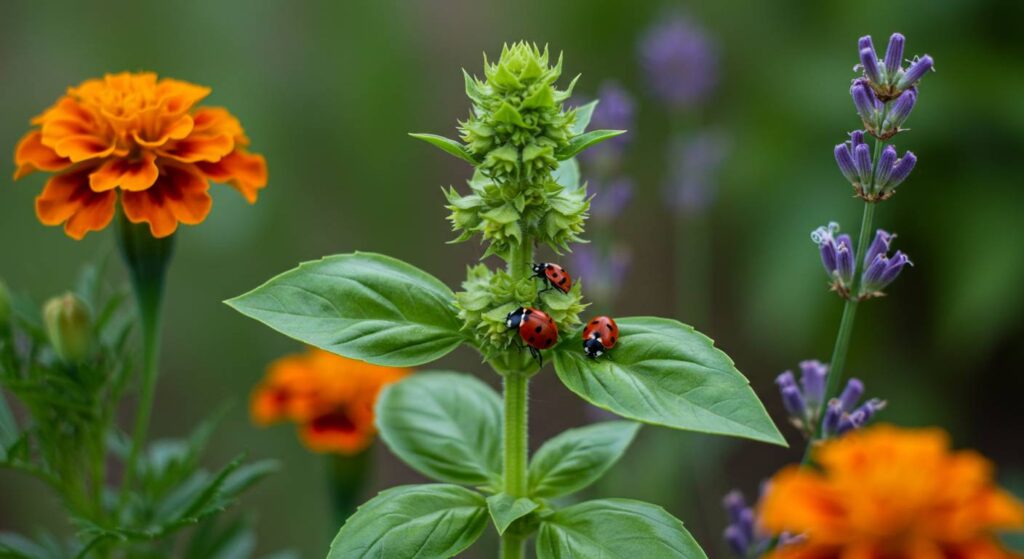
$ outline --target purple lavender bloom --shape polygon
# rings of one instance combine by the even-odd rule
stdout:
[[[882,192],[883,186],[890,180],[892,172],[898,156],[894,146],[888,145],[883,151],[879,159],[875,173],[874,180],[874,185],[872,192],[876,194]]]
[[[895,235],[881,229],[878,229],[872,242],[869,246],[864,258],[864,265],[867,266],[873,261],[877,255],[883,255],[887,253]]]
[[[866,424],[866,419],[862,411],[859,410],[852,413],[844,415],[840,420],[836,432],[837,435],[841,436],[852,430],[859,428]]]
[[[899,33],[894,33],[890,38],[887,48],[884,62],[887,76],[890,80],[896,75],[902,66],[902,62],[905,40],[904,36]]]
[[[616,81],[606,81],[600,87],[598,93],[599,102],[595,108],[588,129],[634,130],[635,105],[633,97]],[[615,137],[581,153],[580,158],[586,162],[608,167],[614,167],[618,164],[624,150],[632,140],[632,133],[627,133]]]
[[[899,185],[906,180],[916,163],[917,158],[912,152],[908,151],[894,164],[886,182],[879,185],[880,190],[884,192],[891,192]]]
[[[871,49],[873,52],[874,48],[872,37],[869,35],[863,36],[858,39],[858,50],[862,51],[865,49]]]
[[[855,378],[851,378],[838,398],[841,407],[844,412],[849,413],[853,411],[862,397],[865,389],[863,382]]]
[[[639,50],[642,66],[656,96],[676,109],[686,109],[703,102],[716,85],[718,80],[717,69],[718,64],[716,47],[707,35],[696,23],[681,15],[676,15],[665,22],[652,27],[641,40]]]
[[[869,188],[872,181],[873,165],[872,165],[870,148],[865,144],[859,144],[854,150],[854,161],[857,172],[860,179],[860,184],[865,188]]]
[[[729,153],[729,140],[722,131],[716,129],[700,130],[690,137],[678,137],[672,143],[670,149],[670,167],[664,193],[668,205],[677,212],[686,215],[700,214],[707,210],[715,200],[717,175]]]
[[[806,360],[800,362],[801,376],[800,381],[803,391],[803,396],[808,408],[814,410],[816,416],[824,402],[826,387],[826,383],[829,367],[818,360]]]
[[[859,184],[859,178],[853,158],[847,143],[835,145],[834,154],[836,162],[841,172],[847,180],[853,184]]]
[[[829,402],[822,423],[822,432],[825,437],[833,435],[837,430],[843,415],[843,409],[842,405],[838,399],[833,398]]]
[[[861,67],[863,68],[865,76],[872,82],[878,84],[882,84],[882,77],[880,69],[878,65],[878,57],[873,47],[861,48],[859,55],[861,62]]]
[[[857,409],[855,413],[858,413],[862,415],[864,424],[865,423],[869,422],[877,413],[885,408],[887,404],[887,401],[877,398],[872,398]]]
[[[795,423],[802,424],[806,419],[808,411],[802,394],[795,381],[792,372],[787,371],[778,376],[775,383],[779,386],[784,406]]]
[[[818,245],[823,265],[826,272],[833,282],[833,288],[841,291],[847,289],[851,284],[855,271],[852,241],[848,235],[836,235],[839,230],[839,224],[832,222],[825,226],[818,227],[811,234],[811,240]]]
[[[917,91],[915,87],[911,87],[899,95],[899,96],[891,105],[882,127],[884,133],[897,132],[909,116],[917,100]]]
[[[757,530],[754,508],[747,504],[746,500],[741,492],[736,489],[728,493],[723,500],[723,505],[727,512],[730,522],[724,532],[724,537],[731,550],[739,557],[747,557],[754,553],[762,551],[769,541],[768,537]]]
[[[876,296],[879,294],[898,277],[904,267],[913,264],[903,252],[897,250],[890,258],[885,254],[878,254],[866,268],[861,279],[861,298]]]
[[[850,92],[857,112],[867,128],[872,129],[878,128],[878,117],[881,112],[883,106],[866,80],[858,79],[853,82]]]
[[[632,178],[621,176],[605,182],[593,180],[589,183],[588,190],[595,195],[591,202],[590,211],[591,219],[606,222],[613,220],[627,207],[632,199],[634,191],[634,184]]]
[[[925,74],[933,69],[934,65],[933,59],[928,55],[924,55],[913,62],[898,81],[897,88],[904,89],[916,84]]]

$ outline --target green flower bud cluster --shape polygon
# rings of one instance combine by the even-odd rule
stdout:
[[[562,103],[570,97],[575,81],[565,90],[558,90],[554,84],[561,75],[562,67],[561,55],[556,66],[549,66],[549,54],[546,46],[543,52],[535,45],[521,42],[511,46],[505,45],[497,63],[489,64],[485,55],[484,82],[465,73],[467,95],[474,104],[470,119],[460,123],[461,138],[486,175],[499,182],[532,183],[544,180],[558,165],[557,152],[567,148],[573,135],[572,126],[576,118],[576,109],[562,111]]]
[[[509,313],[520,307],[527,306],[543,308],[555,322],[561,334],[573,332],[581,324],[578,315],[588,306],[583,303],[580,285],[577,281],[567,295],[554,289],[538,295],[539,280],[531,277],[515,280],[504,270],[491,270],[482,264],[468,268],[467,279],[462,283],[463,291],[456,293],[456,304],[465,329],[471,331],[486,359],[509,349],[517,339],[517,334],[506,327],[506,318]]]
[[[590,203],[583,188],[569,190],[550,179],[537,185],[520,189],[513,185],[493,181],[478,170],[468,183],[472,193],[464,197],[451,187],[445,193],[451,213],[449,217],[454,230],[461,233],[456,242],[467,241],[478,232],[488,244],[484,257],[494,254],[505,257],[514,245],[520,244],[526,237],[546,244],[559,253],[565,251],[571,243],[580,242]]]

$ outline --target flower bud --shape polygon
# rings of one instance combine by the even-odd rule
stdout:
[[[849,235],[844,234],[837,237],[837,267],[836,271],[840,280],[847,286],[851,284],[855,272],[854,251],[851,239]]]
[[[885,183],[880,183],[879,186],[882,190],[888,192],[893,190],[905,180],[913,169],[916,163],[916,156],[908,150],[902,158],[897,161],[893,167],[888,179]]]
[[[865,144],[859,144],[854,151],[854,161],[860,180],[861,185],[870,186],[872,179],[873,168],[871,158],[870,148]]]
[[[863,383],[859,379],[851,378],[842,392],[838,399],[842,410],[847,413],[852,412],[863,395],[865,388]]]
[[[883,191],[885,185],[890,180],[893,169],[897,159],[897,153],[894,146],[888,145],[883,151],[879,159],[875,173],[874,182],[874,187],[872,191],[877,194]]]
[[[839,224],[832,222],[826,226],[822,226],[811,232],[811,241],[818,245],[823,265],[826,272],[832,281],[832,288],[845,297],[854,275],[855,269],[852,241],[848,235],[836,235],[839,230]]]
[[[0,278],[0,330],[2,330],[7,324],[10,319],[11,313],[11,304],[9,291],[5,283]]]
[[[902,59],[905,41],[904,35],[895,32],[890,38],[887,48],[884,63],[887,76],[890,82],[896,76],[902,65]]]
[[[828,372],[828,366],[817,360],[805,360],[800,363],[801,373],[801,384],[803,388],[804,399],[807,405],[812,411],[814,415],[820,414],[820,409],[824,401],[826,390],[826,380]]]
[[[928,72],[932,70],[934,65],[933,59],[928,55],[924,55],[914,61],[897,83],[897,89],[906,89],[915,84]]]
[[[852,184],[859,184],[859,178],[854,161],[847,143],[835,145],[834,154],[836,162],[841,172],[848,181]]]
[[[823,420],[822,427],[822,432],[826,437],[830,436],[836,432],[843,415],[843,410],[841,402],[834,398],[829,401]]]
[[[861,65],[864,71],[865,77],[873,83],[878,84],[882,84],[882,78],[878,63],[877,55],[873,48],[863,48],[860,52]]]
[[[861,297],[871,297],[879,294],[896,279],[904,267],[912,264],[908,257],[900,251],[896,251],[891,258],[883,254],[878,254],[863,273],[861,285]]]
[[[865,266],[869,266],[874,260],[877,255],[883,255],[887,253],[895,235],[887,232],[881,229],[878,229],[875,236],[866,253],[863,262]]]
[[[858,114],[867,127],[872,130],[878,128],[878,115],[881,108],[881,103],[868,84],[865,80],[860,79],[853,82],[850,92]]]
[[[883,124],[883,132],[890,133],[899,131],[900,127],[909,116],[916,102],[917,94],[916,88],[912,87],[899,95],[899,96],[892,104]]]
[[[874,50],[873,42],[871,36],[867,35],[859,38],[858,43],[858,50],[862,51],[865,49],[869,49]]]
[[[92,340],[91,321],[89,310],[83,301],[72,293],[67,293],[61,296],[50,299],[43,307],[43,316],[45,328],[52,347],[59,358],[66,363],[75,364],[84,361],[89,355]]]

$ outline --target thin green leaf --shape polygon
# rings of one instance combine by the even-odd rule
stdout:
[[[473,165],[478,165],[480,162],[476,160],[464,145],[454,140],[439,135],[424,133],[409,133],[410,136],[427,142],[456,157]]]
[[[537,559],[570,559],[587,558],[618,559],[665,558],[706,559],[706,555],[681,522],[660,507],[647,503],[624,499],[601,499],[582,503],[565,508],[542,521],[536,544]]]
[[[488,521],[484,497],[475,492],[455,485],[432,484],[395,487],[382,492],[359,508],[357,512],[347,520],[331,544],[328,559],[349,559],[359,557],[372,557],[392,559],[420,559],[453,557],[468,547],[479,538]]]
[[[517,498],[504,493],[500,493],[487,498],[487,505],[492,519],[499,534],[502,535],[512,523],[536,510],[540,506],[529,498]]]
[[[596,144],[625,133],[625,130],[596,130],[575,136],[571,139],[568,145],[556,153],[556,158],[560,160],[564,160],[574,156],[589,147]]]
[[[593,114],[600,100],[595,100],[591,102],[576,108],[576,117],[571,129],[572,133],[575,135],[582,135],[586,130],[587,126],[589,126]]]
[[[391,450],[414,469],[436,480],[452,483],[474,485],[497,485],[501,475],[501,441],[502,407],[500,397],[488,386],[470,375],[448,372],[423,372],[408,377],[386,388],[378,399],[376,414],[381,437]]]
[[[530,496],[546,498],[556,497],[579,491],[599,479],[622,455],[633,440],[640,427],[638,423],[623,421],[608,421],[566,431],[544,443],[531,460],[529,468],[529,480]]]
[[[415,366],[435,360],[454,350],[464,339],[453,303],[454,295],[450,289],[434,277],[411,265],[383,255],[357,252],[350,254],[332,256],[303,264],[270,280],[251,292],[226,302],[236,310],[298,340],[347,357],[387,366]]]
[[[642,422],[698,432],[736,436],[786,446],[785,440],[772,421],[745,378],[726,354],[714,347],[712,340],[688,326],[672,320],[647,317],[619,319],[620,339],[615,348],[599,359],[588,359],[575,343],[559,346],[554,359],[557,374],[568,388],[589,402],[624,417]]]

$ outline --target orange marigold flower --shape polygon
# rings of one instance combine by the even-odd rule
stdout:
[[[15,181],[35,171],[54,172],[36,201],[36,213],[43,225],[64,225],[67,235],[80,240],[87,232],[104,229],[112,220],[119,195],[125,216],[133,223],[147,222],[154,237],[167,237],[175,232],[179,223],[199,224],[210,212],[209,180],[232,185],[252,204],[268,179],[264,157],[246,151],[249,142],[238,120],[223,108],[195,106],[212,91],[205,87],[171,79],[158,79],[155,73],[123,73],[92,79],[70,88],[58,102],[30,122],[36,127],[22,138],[15,151]]]
[[[763,528],[773,535],[784,532],[804,534],[806,538],[801,542],[779,548],[770,556],[776,559],[991,559],[1015,557],[998,544],[997,531],[1024,529],[1024,505],[994,484],[992,464],[972,451],[951,452],[948,435],[937,429],[902,429],[890,426],[878,426],[828,442],[815,451],[821,471],[790,466],[773,477],[758,514]]]
[[[307,353],[280,358],[269,367],[267,377],[255,390],[251,402],[251,415],[256,423],[263,425],[285,420],[299,423],[301,439],[313,451],[354,454],[363,450],[372,442],[375,432],[373,407],[381,388],[411,373],[408,369],[378,366],[340,356],[318,349],[310,349]]]

